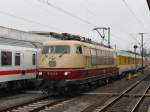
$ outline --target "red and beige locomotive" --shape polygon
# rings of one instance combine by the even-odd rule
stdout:
[[[106,79],[111,77],[115,77],[119,75],[124,72],[130,71],[134,71],[136,68],[134,65],[134,60],[135,60],[133,57],[129,60],[133,62],[128,63],[123,63],[118,61],[122,60],[120,59],[121,55],[122,55],[128,59],[132,56],[128,52],[128,55],[123,53],[119,53],[118,56],[114,49],[95,43],[88,39],[82,38],[78,36],[65,33],[59,35],[54,33],[51,33],[51,35],[58,37],[63,40],[57,40],[45,42],[41,51],[40,60],[39,71],[39,75],[38,73],[39,78],[43,80],[45,84],[45,88],[50,92],[54,90],[59,91],[61,92],[64,88],[69,86],[70,87],[85,84],[91,83],[96,81],[100,81],[102,79]],[[139,60],[142,58],[137,56],[137,60]],[[138,61],[137,64],[140,65],[140,61]],[[132,68],[131,66],[132,63]]]

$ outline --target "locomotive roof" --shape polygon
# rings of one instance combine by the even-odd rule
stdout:
[[[81,41],[71,40],[52,40],[50,41],[44,42],[43,44],[44,46],[51,45],[72,45],[77,44],[82,45],[87,47],[99,49],[100,47],[100,49],[114,51],[114,49],[102,46],[103,45],[97,45],[90,43],[86,43]]]

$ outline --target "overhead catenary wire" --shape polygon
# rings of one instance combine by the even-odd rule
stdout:
[[[66,13],[66,11],[64,9],[62,9],[53,5],[52,3],[49,3],[49,1],[48,0],[38,0],[39,2],[42,2],[53,7],[52,8],[56,8],[58,10],[62,12],[63,11],[63,13],[64,13],[68,15],[68,12]],[[92,14],[93,12],[92,12],[89,10],[91,15],[95,17],[95,16],[94,16],[95,14]],[[88,25],[93,25],[94,26],[92,23]],[[79,20],[81,20],[81,22],[83,22],[80,18]],[[121,42],[121,40],[124,40],[119,38]],[[70,16],[70,13],[69,13],[69,16]],[[72,17],[72,14],[71,14],[71,17]],[[127,41],[126,39],[125,41]],[[74,14],[73,17],[74,17]],[[76,19],[76,18],[75,18]],[[77,18],[78,19],[78,18]],[[129,42],[129,41],[128,41]]]
[[[70,12],[68,13],[69,12],[59,7],[57,7],[55,5],[49,2],[49,0],[38,0],[40,2],[44,3],[44,4],[51,6],[53,8],[57,9],[58,10],[68,15],[67,15],[72,17],[72,15],[73,15],[73,18],[75,15],[74,15],[71,13]],[[95,17],[95,14],[93,14],[94,13],[89,10],[91,15]],[[92,23],[90,25],[94,25]],[[124,40],[119,38],[120,40]],[[75,18],[75,19],[78,19],[78,18]],[[80,19],[83,22],[81,19],[83,18]],[[126,39],[125,41],[127,41]],[[87,22],[86,23],[87,24]],[[117,37],[115,36],[115,37]],[[66,13],[67,12],[67,13]],[[68,14],[69,14],[69,15]],[[71,15],[70,14],[71,14]],[[85,22],[85,21],[84,22]],[[88,22],[89,23],[89,22]],[[129,41],[128,41],[129,42]]]
[[[137,43],[138,44],[140,45],[140,41],[131,34],[130,35]]]
[[[96,26],[94,24],[86,20],[71,13],[53,4],[48,0],[38,0],[38,1],[43,3],[61,12],[69,16],[79,20],[80,21],[84,23],[89,25],[90,26]],[[122,1],[124,2],[126,6],[132,14],[133,15],[134,15],[138,22],[142,24],[145,29],[145,26],[142,21],[138,18],[134,12],[133,10],[132,12],[132,10],[128,4],[127,4],[125,0]],[[90,13],[93,17],[95,15],[90,11]]]
[[[126,7],[135,18],[137,21],[137,22],[141,23],[142,27],[148,31],[149,31],[149,28],[146,28],[142,20],[141,19],[140,20],[138,16],[137,18],[137,15],[135,13],[130,7],[126,1],[127,0],[122,0],[124,4]]]
[[[96,14],[95,13],[91,11],[91,9],[89,9],[88,7],[84,7],[85,6],[85,4],[87,4],[88,3],[88,0],[86,0],[86,3],[85,0],[80,3],[84,3],[84,4],[82,4],[83,5],[83,7],[86,9],[87,12],[92,16],[94,17],[96,17]],[[133,38],[133,40],[139,43],[137,39],[136,39],[131,35],[132,38]],[[120,39],[120,41],[127,41],[126,39],[118,38],[117,39]],[[126,32],[123,31],[120,32],[127,34]],[[113,36],[113,37],[116,37],[116,36]],[[128,42],[130,42],[129,40]],[[120,31],[120,29],[119,30]],[[114,34],[115,34],[115,33]],[[130,36],[130,35],[129,35]],[[119,36],[118,36],[119,37]]]
[[[88,0],[85,1],[85,0],[81,2],[83,8],[84,7],[86,11],[86,12],[95,17],[98,16],[96,14],[87,7],[88,3]],[[91,4],[90,3],[90,5],[91,5]]]
[[[48,24],[43,24],[39,22],[33,20],[27,19],[23,17],[18,16],[11,13],[6,12],[2,11],[0,11],[0,14],[6,15],[20,20],[33,24],[34,24],[45,27],[52,29],[53,29],[57,30],[62,31],[61,29],[51,26],[47,25]]]
[[[114,37],[118,39],[118,41],[120,41],[120,42],[125,41],[129,43],[129,41],[123,38],[119,38],[119,36],[113,33],[113,34],[111,34],[112,35],[112,37]],[[124,48],[125,46],[122,44],[119,45],[122,46]],[[116,43],[115,43],[115,47],[116,47]],[[118,38],[119,38],[119,39]]]
[[[82,18],[71,13],[72,12],[66,11],[66,10],[55,5],[49,2],[51,1],[47,0],[37,0],[41,3],[43,3],[59,11],[60,12],[61,12],[71,17],[80,21],[81,21],[81,22],[93,27],[96,27],[96,25],[95,25],[89,21]]]
[[[23,17],[18,17],[18,16],[9,13],[9,14],[6,14],[7,12],[4,12],[5,13],[5,15],[7,15],[28,22],[29,23],[37,24],[37,25],[43,26],[48,28],[57,29],[58,30],[58,28],[55,28],[55,27],[49,26],[49,25],[43,24],[32,20],[30,20]],[[89,24],[90,26],[94,26],[94,24],[91,23],[91,24]],[[89,21],[87,21],[88,23]],[[54,5],[54,4],[51,4]],[[83,21],[81,20],[83,22]],[[39,0],[40,1],[40,0]],[[59,8],[59,7],[58,7]],[[0,13],[1,13],[1,12]],[[65,12],[64,13],[65,13]],[[72,13],[71,13],[72,14]],[[91,14],[92,14],[92,13]],[[80,18],[80,17],[79,17]],[[82,19],[82,18],[81,19]],[[87,23],[86,24],[87,24]],[[60,30],[60,29],[59,29]],[[119,38],[120,39],[120,38]],[[125,40],[126,40],[126,39]]]

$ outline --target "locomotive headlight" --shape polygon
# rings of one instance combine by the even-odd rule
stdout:
[[[40,71],[38,75],[42,75],[42,71],[41,73]]]
[[[68,76],[70,73],[71,72],[64,72],[64,76]]]

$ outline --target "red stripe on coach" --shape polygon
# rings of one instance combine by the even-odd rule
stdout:
[[[27,70],[14,70],[4,71],[0,71],[0,75],[11,75],[18,74],[22,74],[22,71],[25,71],[25,73],[32,73],[36,72],[36,69],[31,69]]]

